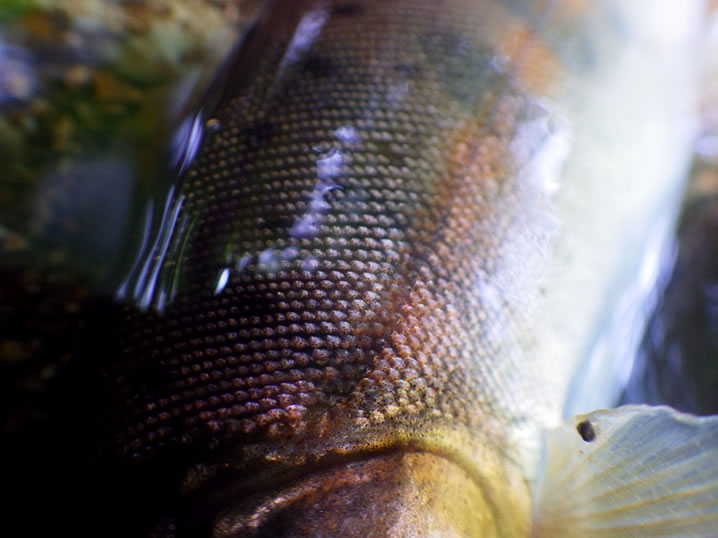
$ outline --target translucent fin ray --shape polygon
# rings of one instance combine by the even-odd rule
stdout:
[[[718,536],[718,417],[696,417],[665,407],[631,405],[612,410],[605,410],[575,417],[545,436],[544,455],[534,495],[533,536]]]

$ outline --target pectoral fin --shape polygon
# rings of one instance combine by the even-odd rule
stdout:
[[[543,462],[535,489],[533,516],[533,536],[718,536],[718,416],[701,417],[680,413],[670,408],[639,405],[630,405],[613,410],[603,410],[575,417],[560,427],[546,433]]]

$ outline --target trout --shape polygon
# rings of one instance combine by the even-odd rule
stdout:
[[[632,406],[593,411],[613,405],[630,362],[630,334],[653,282],[655,261],[673,218],[691,148],[695,46],[702,13],[701,2],[600,0],[280,0],[270,2],[228,58],[204,100],[177,135],[173,151],[177,177],[162,207],[148,220],[147,237],[119,294],[126,302],[120,324],[121,354],[105,374],[107,453],[142,470],[172,464],[175,498],[163,501],[156,536],[590,536],[718,534],[718,418],[688,416],[666,407]]]

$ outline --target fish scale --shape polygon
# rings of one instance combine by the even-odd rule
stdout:
[[[196,218],[196,236],[189,239],[190,253],[178,262],[188,290],[167,312],[148,323],[145,315],[138,316],[128,332],[126,354],[137,357],[139,386],[147,385],[144,364],[158,374],[169,390],[138,400],[132,414],[141,426],[127,439],[132,451],[140,453],[175,436],[171,419],[182,416],[186,426],[247,433],[263,430],[270,438],[301,431],[336,405],[356,428],[398,417],[413,424],[446,419],[476,429],[484,421],[473,412],[487,385],[501,383],[476,370],[479,358],[500,345],[477,341],[492,318],[491,306],[460,290],[476,285],[476,261],[500,258],[501,242],[495,235],[497,228],[509,237],[520,223],[505,145],[527,100],[518,88],[482,91],[488,80],[506,77],[490,67],[487,55],[479,57],[485,75],[477,80],[442,80],[446,66],[428,63],[427,57],[448,55],[442,48],[479,46],[452,30],[466,26],[448,6],[431,28],[445,29],[445,39],[425,31],[427,12],[407,16],[412,4],[380,4],[363,7],[368,16],[332,18],[314,46],[332,70],[319,73],[305,62],[291,67],[291,84],[274,87],[269,97],[260,87],[230,101],[217,117],[222,128],[207,144],[187,176],[182,213]],[[218,248],[250,261],[240,272],[230,268],[229,282],[217,297],[195,302],[227,264]],[[385,99],[393,84],[411,84],[397,67],[408,57],[417,58],[411,69],[412,86],[400,100]],[[324,154],[341,161],[338,171],[325,180],[317,177]],[[379,37],[401,25],[404,29],[388,48]],[[343,126],[353,129],[356,141],[340,141],[334,131]],[[308,216],[316,222],[310,234],[292,231]],[[485,262],[480,279],[491,281],[492,268]],[[322,194],[314,192],[328,183],[338,188]],[[503,122],[474,120],[482,116],[506,118]],[[260,68],[272,72],[280,55],[269,54],[276,62]],[[466,103],[463,94],[476,95],[476,103]],[[404,122],[388,124],[392,116],[404,117]],[[451,369],[438,357],[453,357]],[[318,196],[325,208],[311,209]],[[363,307],[355,311],[349,306],[358,300]],[[301,391],[295,384],[302,379],[308,383]],[[475,152],[488,155],[477,164]]]

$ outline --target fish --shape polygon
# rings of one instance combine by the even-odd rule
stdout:
[[[122,342],[101,383],[105,455],[139,476],[136,496],[154,475],[167,487],[145,495],[158,514],[153,536],[701,536],[718,534],[718,418],[687,415],[664,406],[630,405],[612,409],[630,361],[630,337],[639,324],[671,228],[692,149],[696,45],[703,10],[702,2],[541,0],[277,0],[269,3],[229,56],[205,96],[177,132],[169,157],[176,177],[160,202],[148,205],[145,232],[117,295],[124,304],[116,329]]]

